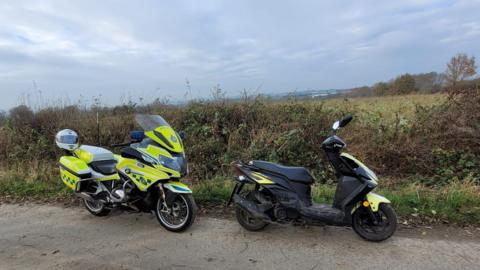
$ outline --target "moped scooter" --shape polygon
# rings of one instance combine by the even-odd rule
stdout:
[[[335,171],[337,181],[337,185],[333,203],[330,205],[313,203],[311,195],[311,189],[314,179],[307,169],[300,167],[289,167],[264,161],[254,160],[247,163],[238,160],[232,164],[237,174],[235,178],[236,184],[227,205],[234,201],[236,212],[236,217],[241,226],[250,231],[258,231],[263,229],[270,223],[286,223],[319,225],[352,226],[355,232],[363,238],[370,241],[382,241],[392,236],[396,229],[397,219],[395,212],[387,198],[371,192],[378,185],[378,179],[374,172],[353,156],[342,152],[346,144],[335,132],[344,127],[352,120],[353,116],[348,116],[333,124],[332,133],[321,145]],[[247,185],[253,185],[252,189],[243,189]]]

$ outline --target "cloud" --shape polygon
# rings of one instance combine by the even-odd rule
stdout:
[[[172,99],[181,100],[187,90],[186,79],[191,83],[193,97],[207,97],[214,85],[219,84],[232,96],[244,89],[257,89],[260,85],[263,92],[272,92],[320,88],[344,88],[371,84],[407,72],[442,71],[449,58],[458,51],[476,55],[480,38],[480,27],[476,12],[480,7],[480,1],[338,1],[330,2],[308,1],[174,1],[71,1],[47,0],[43,1],[5,1],[0,4],[0,95],[7,97],[0,100],[0,109],[15,106],[21,93],[30,93],[41,89],[46,97],[68,97],[74,101],[80,93],[87,98],[102,93],[104,102],[108,104],[119,103],[121,96],[129,95],[153,98],[168,96]]]

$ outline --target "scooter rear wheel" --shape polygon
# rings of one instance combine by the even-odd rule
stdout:
[[[236,213],[236,216],[237,220],[242,227],[250,231],[259,231],[264,229],[269,223],[253,217],[250,213],[237,204],[235,209]],[[245,197],[255,203],[257,203],[254,194],[251,192],[245,195]]]
[[[241,207],[237,205],[235,211],[236,209],[236,216],[237,220],[241,226],[247,230],[252,231],[259,231],[264,229],[268,224],[269,223],[260,220],[253,217],[245,210]]]
[[[371,214],[366,211],[363,207],[358,208],[354,213],[352,219],[352,226],[355,232],[360,236],[366,240],[376,242],[383,241],[391,237],[396,230],[397,222],[397,218],[396,214],[394,210],[390,205],[386,204],[381,204],[379,208],[378,212],[372,214],[376,215],[376,218],[380,220],[379,224],[374,224],[372,220]]]

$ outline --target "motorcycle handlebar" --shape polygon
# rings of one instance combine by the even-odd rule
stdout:
[[[114,144],[110,146],[114,148],[117,147],[121,147],[128,146],[132,143],[128,142],[130,143],[126,143]]]

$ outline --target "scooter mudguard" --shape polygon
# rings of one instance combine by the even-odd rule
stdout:
[[[381,203],[385,203],[389,204],[392,202],[391,201],[384,197],[378,194],[371,192],[366,195],[366,198],[369,203],[369,205],[371,209],[373,212],[377,212]],[[351,213],[353,214],[357,208],[361,207],[362,202],[360,202],[352,209]]]
[[[377,212],[379,208],[381,203],[391,203],[390,200],[376,193],[371,192],[366,195],[369,206],[370,204],[370,209],[372,209],[372,212]],[[352,210],[352,214],[360,207],[362,206],[362,202],[359,202]]]
[[[381,203],[385,203],[389,204],[392,202],[386,198],[382,196],[375,193],[369,192],[366,196],[367,199],[373,212],[377,212]]]

